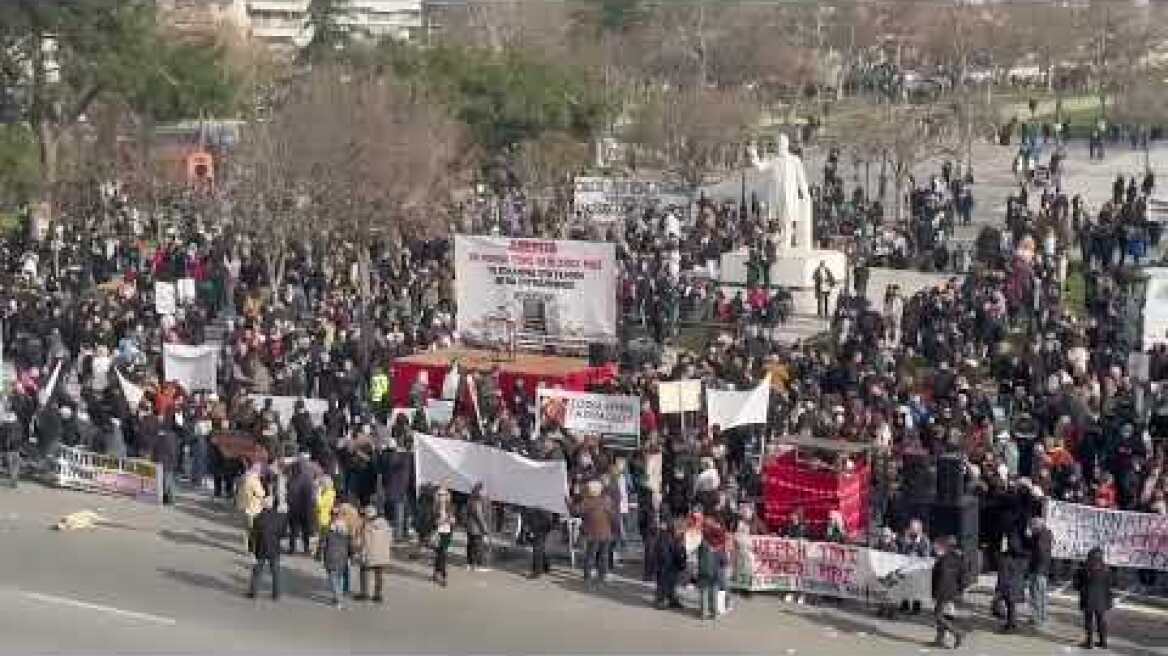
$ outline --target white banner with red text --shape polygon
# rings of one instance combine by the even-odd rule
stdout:
[[[611,343],[616,341],[616,294],[618,273],[614,245],[610,243],[575,241],[516,239],[497,237],[460,235],[455,237],[455,265],[458,332],[465,341],[502,345],[512,335],[570,341]]]
[[[735,540],[734,571],[731,583],[732,587],[745,590],[801,593],[874,602],[894,602],[904,600],[928,600],[931,596],[931,575],[933,559],[902,555],[859,546],[766,536],[743,536]]]

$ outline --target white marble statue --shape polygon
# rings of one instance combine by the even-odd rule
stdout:
[[[756,188],[759,194],[759,201],[765,204],[765,217],[778,222],[778,232],[772,235],[778,252],[794,250],[806,251],[812,249],[812,202],[802,161],[790,152],[788,136],[780,133],[777,140],[777,151],[776,156],[764,159],[760,158],[756,144],[749,145],[748,153],[759,178]]]

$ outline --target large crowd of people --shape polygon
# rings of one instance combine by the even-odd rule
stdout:
[[[68,216],[41,241],[10,237],[0,252],[4,357],[12,365],[4,450],[47,461],[59,444],[151,459],[164,467],[168,504],[181,481],[198,493],[231,500],[246,519],[249,547],[257,558],[250,594],[267,566],[277,597],[282,541],[320,557],[338,605],[349,588],[349,562],[361,568],[360,596],[378,600],[392,539],[434,551],[434,582],[444,585],[454,532],[465,532],[468,567],[484,566],[486,537],[500,530],[505,510],[481,492],[414,485],[412,447],[415,432],[477,442],[567,464],[572,513],[580,518],[585,578],[599,585],[630,553],[634,536],[644,545],[639,558],[662,607],[678,606],[677,588],[688,576],[700,586],[702,615],[715,614],[735,536],[764,533],[861,543],[906,554],[942,556],[937,617],[949,632],[948,605],[957,595],[956,544],[930,542],[925,525],[941,457],[961,459],[965,490],[979,499],[985,568],[999,571],[999,602],[1006,629],[1016,626],[1015,603],[1028,585],[1034,623],[1043,623],[1046,577],[1067,577],[1070,565],[1053,561],[1038,514],[1044,498],[1140,512],[1167,513],[1168,351],[1161,345],[1150,353],[1149,384],[1129,369],[1129,351],[1139,347],[1123,322],[1133,272],[1154,237],[1145,229],[1147,199],[1156,181],[1117,180],[1114,196],[1089,212],[1086,199],[1023,182],[1002,221],[949,283],[908,294],[891,287],[881,308],[865,301],[866,267],[885,265],[954,271],[947,245],[954,225],[971,223],[973,178],[948,164],[924,186],[910,185],[907,223],[892,227],[881,204],[846,186],[830,156],[823,186],[815,190],[817,239],[826,244],[842,234],[864,245],[831,322],[830,336],[794,344],[774,340],[772,328],[790,316],[789,296],[770,277],[769,227],[750,207],[702,202],[687,221],[673,211],[646,210],[599,237],[617,242],[624,344],[619,375],[598,391],[636,394],[642,399],[641,444],[633,451],[614,450],[604,440],[545,423],[535,432],[535,390],[519,388],[507,399],[495,371],[475,371],[476,415],[459,407],[448,424],[426,418],[427,385],[392,379],[389,364],[398,357],[456,343],[452,241],[397,233],[371,244],[303,243],[290,256],[279,278],[267,263],[264,238],[193,203],[176,200],[168,222],[138,213],[130,199],[115,197],[101,222]],[[763,515],[761,465],[790,434],[870,445],[874,506],[864,528],[808,519],[798,512],[778,523]],[[768,424],[723,430],[659,413],[657,383],[700,378],[708,389],[752,388],[769,375],[772,382]],[[217,390],[185,390],[161,377],[162,344],[221,344]],[[532,546],[531,577],[549,570],[546,541],[560,526],[548,511],[523,509],[521,542]],[[749,247],[752,270],[745,290],[729,293],[717,283],[717,261],[724,252]],[[849,471],[859,464],[851,451],[806,448],[804,458],[827,471]],[[193,280],[172,315],[155,312],[154,283]],[[286,417],[249,394],[326,399],[328,408],[317,416],[302,402]],[[501,227],[472,216],[469,229],[542,237],[528,222]],[[1131,585],[1162,594],[1166,577],[1148,569]],[[357,268],[358,248],[367,249],[372,268],[365,295]],[[1067,289],[1073,273],[1086,286],[1081,306],[1070,306]],[[395,412],[393,388],[404,383],[414,412]],[[1102,585],[1098,562],[1088,561],[1084,591]],[[122,380],[146,389],[139,402],[130,404]],[[1092,591],[1083,610],[1098,614],[1101,598]]]

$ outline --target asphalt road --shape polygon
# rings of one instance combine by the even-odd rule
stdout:
[[[579,575],[560,563],[551,577],[534,583],[523,578],[523,560],[499,561],[494,571],[471,573],[462,568],[461,549],[454,551],[449,588],[439,589],[428,581],[428,563],[399,558],[387,580],[387,602],[381,606],[350,604],[343,610],[332,609],[324,579],[316,563],[301,556],[285,558],[284,598],[277,604],[264,597],[254,602],[243,596],[249,569],[236,514],[209,501],[185,495],[176,508],[165,508],[27,484],[17,491],[0,491],[0,652],[244,652],[248,653],[363,652],[426,653],[722,653],[903,655],[928,653],[932,631],[924,616],[900,623],[882,620],[860,605],[793,606],[770,594],[735,600],[732,612],[715,622],[698,621],[695,611],[659,612],[650,608],[651,589],[624,575],[597,592],[584,591]],[[1066,600],[1056,600],[1053,625],[1042,634],[1002,636],[993,633],[994,622],[980,613],[966,621],[977,630],[961,652],[981,656],[1008,654],[1064,655],[1077,653],[1077,614]],[[1113,654],[1168,654],[1168,613],[1154,608],[1124,608],[1113,613]],[[65,513],[95,509],[105,520],[97,528],[60,532],[48,528]]]

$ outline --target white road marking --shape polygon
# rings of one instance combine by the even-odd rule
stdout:
[[[104,605],[98,604],[52,595],[34,592],[20,591],[23,597],[44,603],[68,606],[101,612],[163,625],[172,626],[177,624],[176,619],[141,612],[126,610]]]

